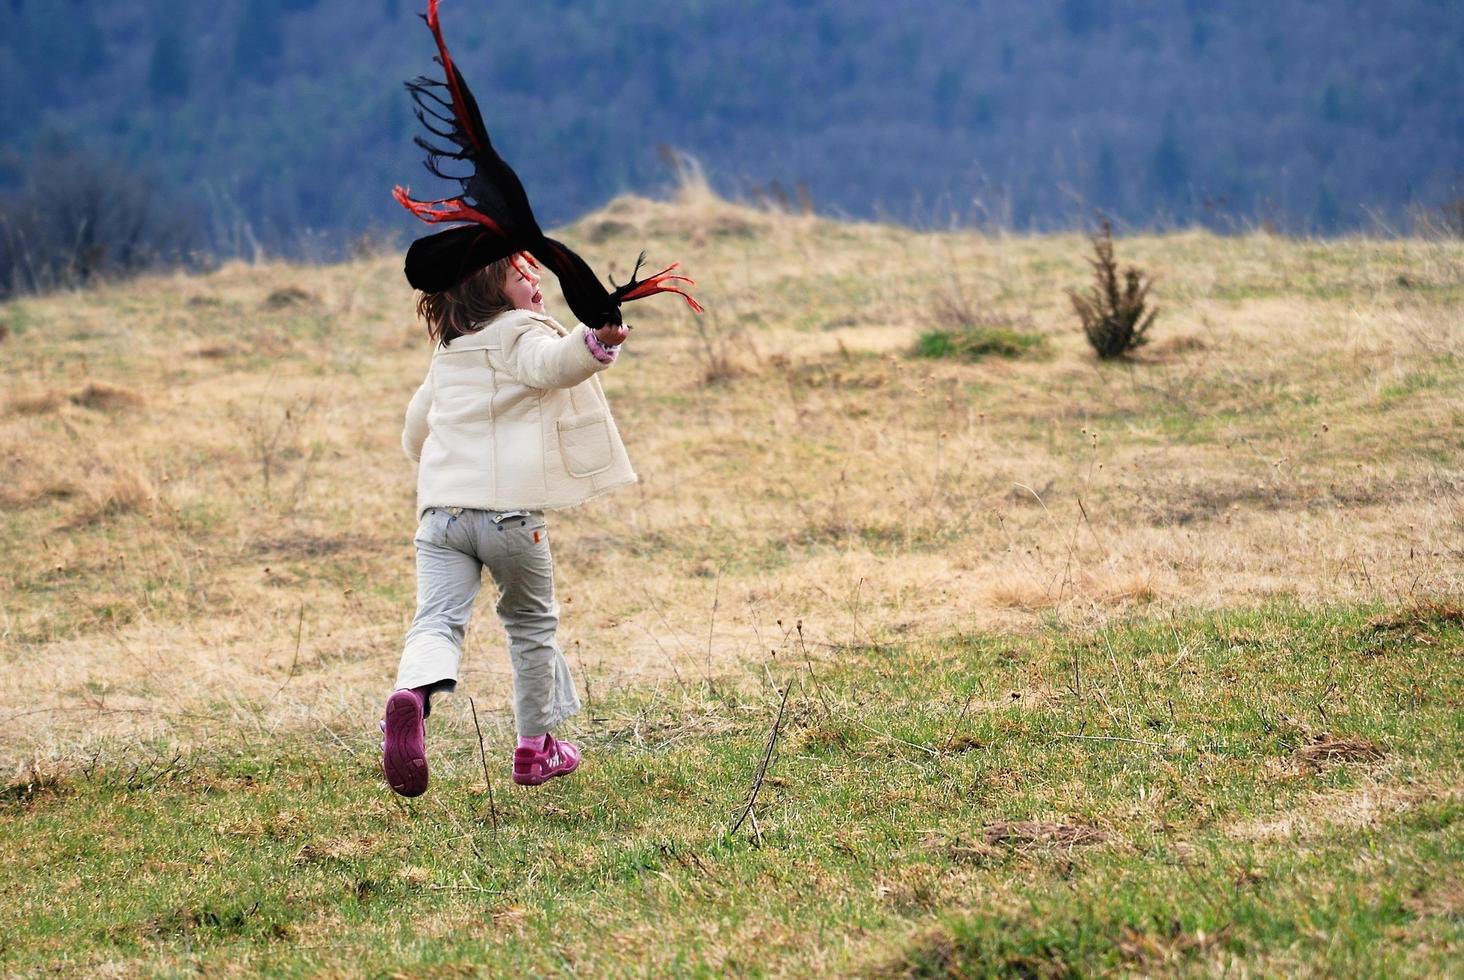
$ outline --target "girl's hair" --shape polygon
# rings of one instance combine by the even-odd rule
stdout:
[[[458,337],[480,329],[479,325],[515,307],[505,290],[508,275],[513,269],[511,256],[490,264],[452,288],[440,292],[420,294],[417,304],[417,312],[426,321],[429,335],[434,342],[446,346]]]

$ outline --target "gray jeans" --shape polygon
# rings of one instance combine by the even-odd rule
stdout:
[[[405,641],[396,682],[396,689],[430,686],[449,691],[456,687],[464,633],[486,566],[500,592],[496,610],[507,632],[514,680],[514,708],[518,735],[535,736],[552,730],[581,708],[567,663],[555,641],[560,609],[554,595],[552,560],[543,512],[499,512],[453,507],[427,509],[415,537],[417,577],[417,611]]]

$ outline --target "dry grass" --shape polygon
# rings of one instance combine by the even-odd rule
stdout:
[[[1228,606],[1275,598],[1400,601],[1464,589],[1464,408],[1460,404],[1464,244],[1349,240],[1327,243],[1189,233],[1124,241],[1123,255],[1157,275],[1166,317],[1147,356],[1132,366],[1097,365],[1072,322],[1063,290],[1086,279],[1082,238],[928,234],[738,208],[693,187],[672,203],[622,198],[563,232],[600,270],[623,277],[638,249],[683,261],[711,313],[702,331],[675,302],[635,303],[629,353],[604,380],[642,483],[554,523],[567,650],[593,684],[694,682],[791,643],[795,620],[815,650],[948,630],[1100,619],[1138,606]],[[0,482],[6,562],[0,582],[0,715],[30,719],[4,756],[73,750],[106,731],[175,732],[234,716],[243,702],[271,701],[263,725],[369,725],[412,609],[412,469],[396,447],[402,409],[428,358],[396,256],[325,268],[232,264],[206,277],[167,276],[19,303],[5,347]],[[974,364],[911,360],[905,353],[954,292],[983,315],[1045,335],[1051,358]],[[502,694],[506,670],[496,623],[485,608],[469,635],[465,688]],[[43,677],[14,668],[44,658]]]
[[[1409,811],[1426,802],[1458,799],[1458,787],[1409,786],[1374,783],[1359,788],[1318,794],[1303,805],[1274,814],[1238,822],[1227,828],[1227,833],[1234,838],[1249,840],[1306,839],[1372,825]]]

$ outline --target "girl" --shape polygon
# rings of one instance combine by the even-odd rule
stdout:
[[[409,402],[402,439],[407,456],[418,462],[417,611],[405,641],[395,686],[384,711],[383,771],[393,791],[410,798],[424,793],[428,783],[424,723],[433,693],[455,689],[464,632],[485,566],[500,593],[496,608],[508,636],[518,740],[512,767],[514,782],[532,786],[575,771],[581,761],[579,748],[552,735],[580,706],[568,666],[555,638],[559,618],[544,511],[568,507],[636,480],[596,375],[613,363],[629,329],[617,323],[567,330],[545,313],[539,279],[523,256],[496,260],[449,289],[421,294],[417,307],[436,346],[426,379]]]

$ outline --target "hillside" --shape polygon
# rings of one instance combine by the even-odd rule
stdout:
[[[498,786],[501,830],[489,827],[469,694],[495,769],[507,734],[506,658],[486,604],[469,636],[462,691],[433,716],[440,761],[433,794],[410,807],[388,796],[375,777],[375,723],[412,608],[413,472],[397,446],[401,414],[429,356],[395,253],[325,267],[233,263],[207,276],[163,276],[0,305],[0,722],[5,725],[0,969],[64,971],[502,969],[857,971],[1172,969],[1431,973],[1461,948],[1457,896],[1445,883],[1460,865],[1459,623],[1464,509],[1464,244],[1179,234],[1120,239],[1118,255],[1158,276],[1156,341],[1130,364],[1097,364],[1077,330],[1062,290],[1087,284],[1086,245],[1079,236],[936,234],[739,208],[693,187],[671,202],[623,197],[562,231],[597,269],[622,275],[637,251],[683,260],[709,313],[698,321],[674,302],[636,303],[627,353],[604,381],[641,484],[552,521],[566,647],[590,704],[577,729],[592,762],[579,782],[534,796]],[[922,331],[965,323],[1041,336],[1034,354],[967,362],[911,356]],[[788,684],[794,688],[757,830],[726,836]]]

